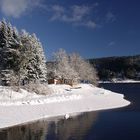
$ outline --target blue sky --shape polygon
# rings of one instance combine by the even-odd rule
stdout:
[[[60,48],[64,48],[68,53],[74,52],[78,53],[85,58],[94,58],[101,57],[114,56],[131,55],[140,54],[140,1],[138,0],[0,0],[0,19],[4,18],[18,28],[19,30],[24,29],[31,33],[36,33],[43,45],[47,58],[49,58],[53,52]]]

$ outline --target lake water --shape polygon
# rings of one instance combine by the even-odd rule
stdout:
[[[140,140],[140,84],[109,84],[105,83],[107,84],[100,84],[100,86],[110,90],[124,94],[126,99],[130,100],[132,104],[128,106],[123,108],[109,110],[93,112],[88,113],[84,113],[81,115],[73,117],[67,120],[66,120],[62,118],[53,118],[49,120],[43,120],[35,122],[30,124],[19,126],[14,127],[6,129],[0,130],[0,140]]]

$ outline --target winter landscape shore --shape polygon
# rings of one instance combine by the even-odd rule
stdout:
[[[105,81],[99,81],[99,83],[140,83],[140,81],[138,80],[129,79],[125,80],[119,80]]]
[[[78,113],[93,111],[108,109],[123,107],[129,105],[130,103],[129,101],[125,100],[123,95],[121,94],[116,93],[100,88],[94,86],[89,84],[80,84],[75,87],[73,87],[66,85],[49,85],[50,91],[51,89],[52,94],[48,95],[38,95],[31,93],[31,94],[26,92],[28,91],[21,90],[21,93],[17,93],[13,91],[12,92],[12,93],[2,87],[0,87],[1,96],[0,99],[0,128],[4,128],[22,124],[41,119],[46,118],[60,116],[64,116],[68,114],[68,116],[73,114]],[[2,93],[4,92],[5,94]]]

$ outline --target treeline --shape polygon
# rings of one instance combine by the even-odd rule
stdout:
[[[79,82],[83,81],[85,82],[89,82],[95,84],[96,84],[97,79],[96,70],[92,67],[90,63],[86,61],[77,54],[73,53],[74,54],[67,54],[65,50],[61,49],[59,51],[55,52],[53,56],[52,63],[54,65],[46,65],[46,61],[43,49],[41,43],[35,34],[31,34],[24,30],[19,31],[9,23],[8,23],[4,20],[0,22],[0,85],[4,86],[19,87],[24,86],[25,88],[28,84],[28,87],[29,91],[34,91],[39,93],[41,93],[48,89],[46,89],[47,85],[46,85],[49,79],[57,79],[63,81],[62,84],[65,84],[65,81],[71,81],[72,85],[75,81]],[[41,91],[38,90],[40,89]]]
[[[98,73],[100,80],[112,80],[113,78],[124,79],[129,79],[140,80],[140,55],[134,55],[136,56],[131,56],[115,57],[100,58],[96,59],[89,59],[90,63],[95,66],[98,72]]]
[[[91,83],[95,85],[97,84],[97,79],[98,79],[96,70],[94,68],[91,64],[82,58],[79,54],[75,53],[69,54],[63,49],[60,49],[54,53],[52,58],[51,62],[47,62],[47,70],[48,70],[47,74],[47,78],[50,79],[56,79],[61,80],[61,83],[70,83],[68,84],[73,85],[75,83],[84,82],[89,83]]]
[[[46,81],[46,77],[47,73],[46,68],[46,62],[45,57],[42,46],[39,40],[36,36],[35,34],[30,34],[24,30],[18,32],[18,30],[9,23],[8,23],[4,20],[0,22],[0,85],[9,86],[15,85],[18,86],[28,84],[32,82],[34,82],[33,83]]]

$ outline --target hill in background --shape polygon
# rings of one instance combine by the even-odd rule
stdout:
[[[140,55],[134,55],[136,56],[131,56],[115,57],[100,58],[94,59],[89,59],[89,62],[96,67],[97,71],[98,71],[99,79],[102,80],[112,80],[113,78],[122,79],[129,79],[140,80]]]

